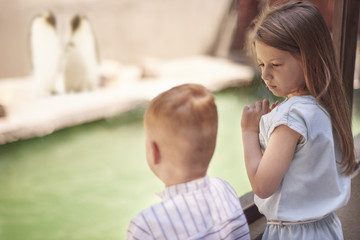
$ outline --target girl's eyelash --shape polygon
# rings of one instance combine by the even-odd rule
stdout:
[[[281,64],[270,64],[275,67],[281,66]],[[262,67],[265,65],[263,63],[259,63],[258,66],[258,67]]]

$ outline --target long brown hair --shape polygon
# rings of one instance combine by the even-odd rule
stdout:
[[[346,175],[350,175],[355,169],[354,145],[351,128],[351,118],[350,109],[345,94],[342,83],[342,79],[336,59],[334,48],[330,33],[320,12],[316,6],[309,2],[303,1],[294,1],[271,7],[267,7],[265,11],[254,21],[254,27],[249,38],[248,46],[251,48],[253,53],[255,41],[259,41],[265,44],[291,53],[295,55],[300,56],[304,69],[305,80],[307,89],[330,114],[333,127],[335,129],[342,153],[341,167],[343,168]]]

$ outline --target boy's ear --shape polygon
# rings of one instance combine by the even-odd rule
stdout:
[[[160,162],[161,156],[159,148],[157,143],[155,142],[151,142],[151,147],[152,155],[154,163],[155,164],[159,164]]]

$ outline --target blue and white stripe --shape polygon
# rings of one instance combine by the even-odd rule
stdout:
[[[170,240],[177,239],[181,240],[186,239],[212,239],[216,240],[223,239],[239,239],[244,240],[250,238],[248,225],[236,193],[229,183],[222,179],[206,177],[186,183],[176,185],[168,187],[161,193],[159,194],[163,201],[144,210],[134,217],[129,224],[127,235],[127,239],[166,239]]]

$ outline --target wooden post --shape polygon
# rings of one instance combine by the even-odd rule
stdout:
[[[333,37],[335,49],[340,67],[341,74],[343,78],[343,82],[349,105],[352,109],[353,93],[354,71],[355,63],[356,49],[358,26],[359,16],[359,12],[360,0],[335,0],[334,6],[333,31]]]

